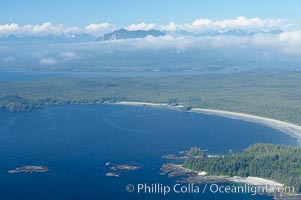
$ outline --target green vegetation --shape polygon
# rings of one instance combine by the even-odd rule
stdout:
[[[169,103],[174,105],[181,104],[190,107],[197,107],[247,113],[292,122],[301,125],[301,72],[244,72],[235,74],[210,74],[198,76],[166,77],[134,77],[112,78],[55,78],[17,82],[0,82],[0,108],[11,110],[27,110],[52,105],[74,103],[101,103],[105,101],[141,101],[159,103]]]
[[[240,177],[255,176],[274,180],[289,186],[294,186],[296,192],[301,192],[301,148],[282,145],[268,144],[254,144],[247,148],[240,154],[236,155],[232,154],[221,156],[212,157],[202,156],[198,156],[205,153],[198,152],[202,150],[193,147],[188,153],[189,157],[182,165],[186,168],[199,171],[199,170],[206,171],[210,175],[242,176]]]
[[[188,153],[187,152],[187,156],[195,158],[197,157],[198,158],[205,158],[205,153],[200,149],[196,147],[192,147]]]

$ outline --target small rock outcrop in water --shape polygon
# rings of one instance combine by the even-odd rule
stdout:
[[[106,176],[115,177],[119,177],[122,171],[123,172],[134,171],[140,169],[141,167],[142,166],[134,165],[118,164],[112,164],[111,162],[107,162],[105,165],[108,169],[108,173],[107,171]]]
[[[119,174],[117,173],[109,172],[105,174],[107,175],[105,176],[114,177],[119,177]]]
[[[41,173],[49,171],[48,167],[44,166],[33,166],[29,165],[31,166],[25,166],[16,168],[16,169],[10,170],[7,172],[12,174],[19,173]]]

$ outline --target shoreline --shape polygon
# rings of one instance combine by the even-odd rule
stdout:
[[[260,124],[280,131],[293,137],[297,139],[299,144],[301,145],[301,126],[287,122],[274,119],[260,116],[243,113],[226,111],[220,110],[211,109],[195,108],[190,109],[192,110],[187,110],[187,112],[198,113],[217,116],[224,117],[232,119],[245,121]],[[126,105],[133,106],[146,106],[162,108],[177,110],[182,111],[180,110],[184,108],[185,107],[181,105],[175,106],[169,105],[165,103],[158,103],[140,102],[122,101],[121,101],[113,103],[108,103],[111,104]]]
[[[277,187],[281,187],[285,185],[281,183],[273,180],[259,177],[251,176],[246,177],[234,176],[233,177],[227,176],[217,176],[207,175],[207,172],[203,171],[196,171],[184,168],[182,165],[179,165],[180,168],[186,171],[190,172],[194,172],[198,174],[197,176],[204,177],[215,179],[223,179],[228,181],[229,182],[239,183],[248,184],[254,186],[260,186]],[[203,174],[200,174],[201,173]]]
[[[208,184],[217,183],[244,184],[257,187],[263,187],[267,189],[278,188],[285,187],[285,185],[279,182],[270,179],[252,176],[244,177],[236,176],[230,177],[232,176],[214,175],[208,175],[207,172],[203,171],[198,171],[192,170],[185,168],[180,164],[169,163],[165,163],[161,168],[161,171],[164,165],[167,165],[169,169],[166,171],[163,170],[163,175],[168,174],[168,176],[176,172],[177,174],[173,176],[170,176],[173,178],[179,176],[186,176],[186,179],[182,179],[182,181],[189,183]],[[194,175],[189,174],[194,172]]]
[[[251,176],[245,177],[241,177],[235,176],[233,177],[229,177],[229,181],[237,183],[249,184],[250,185],[257,186],[261,186],[278,187],[282,187],[285,185],[276,181],[259,177]]]
[[[261,124],[268,127],[273,128],[290,135],[297,139],[300,144],[301,144],[301,126],[287,122],[274,119],[270,118],[253,115],[244,113],[234,112],[219,110],[210,109],[192,108],[191,111],[195,113],[199,113],[224,117],[232,119],[240,120],[254,123]]]
[[[244,113],[227,111],[221,110],[201,108],[197,108],[185,109],[185,106],[181,105],[174,106],[166,103],[158,103],[142,102],[124,101],[120,101],[114,102],[106,101],[108,102],[80,103],[54,103],[27,109],[16,109],[0,108],[0,110],[6,110],[12,112],[17,112],[30,111],[33,109],[39,109],[48,107],[53,106],[59,106],[71,104],[76,105],[83,105],[102,104],[106,105],[107,104],[115,105],[142,106],[146,106],[160,108],[196,113],[199,113],[209,115],[213,115],[232,119],[245,121],[260,124],[280,131],[296,139],[300,147],[301,145],[301,125],[294,124],[290,122],[287,122],[266,117],[263,117],[255,115]]]

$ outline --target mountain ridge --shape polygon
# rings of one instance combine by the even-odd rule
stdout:
[[[114,32],[108,33],[106,34],[101,37],[98,38],[99,41],[109,41],[122,39],[137,38],[143,38],[149,35],[156,37],[165,35],[166,34],[162,32],[154,29],[150,30],[138,30],[132,31],[121,28],[121,29],[113,31]]]

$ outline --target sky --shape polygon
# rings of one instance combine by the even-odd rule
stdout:
[[[182,24],[186,23],[190,23],[196,19],[202,18],[206,18],[214,20],[230,19],[242,16],[249,18],[259,17],[264,19],[268,18],[279,19],[284,19],[296,23],[301,20],[301,1],[295,0],[205,0],[126,0],[67,0],[0,0],[0,24],[16,23],[20,25],[33,24],[41,24],[45,22],[50,22],[53,24],[63,24],[66,26],[85,26],[92,23],[102,23],[106,22],[120,26],[125,26],[135,23],[149,23],[166,24],[172,21]]]
[[[149,50],[153,51],[171,49],[177,53],[186,52],[214,52],[225,58],[230,58],[232,63],[239,60],[249,63],[245,60],[268,62],[284,62],[290,65],[301,62],[301,10],[301,0],[224,0],[150,0],[112,0],[108,1],[96,0],[50,0],[46,1],[40,0],[0,0],[0,65],[13,67],[25,62],[26,59],[30,60],[30,64],[45,66],[64,66],[68,63],[91,60],[91,56],[98,62],[99,55],[105,52],[117,52],[124,51],[133,52],[143,50]],[[63,36],[67,38],[74,38],[83,34],[88,34],[95,37],[90,41],[81,43],[49,44],[46,48],[44,43],[31,45],[31,41],[22,47],[16,47],[14,42],[1,42],[1,38],[9,38],[13,35],[22,38],[26,41],[27,36],[36,36],[41,37],[50,35]],[[157,29],[167,34],[159,37],[148,37],[137,39],[130,39],[115,41],[96,42],[96,38],[120,28],[125,28],[129,30],[144,30]],[[230,35],[222,34],[232,30],[247,33],[242,35],[236,34]],[[203,35],[212,32],[217,34]]]

